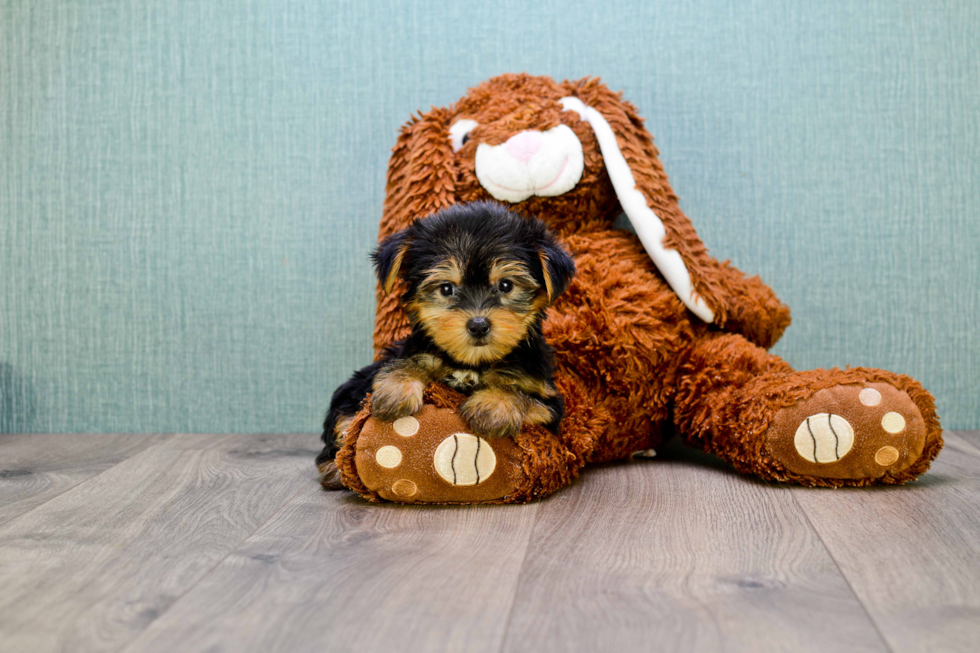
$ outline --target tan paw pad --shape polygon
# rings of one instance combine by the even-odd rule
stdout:
[[[841,416],[827,413],[820,413],[807,417],[799,426],[795,434],[794,443],[798,454],[812,463],[828,463],[837,462],[851,450],[854,440],[854,431],[849,422]]]
[[[496,457],[491,446],[482,438],[466,433],[455,433],[441,442],[434,455],[434,466],[438,474],[446,481],[456,486],[476,485],[487,480],[492,474],[496,466]]]

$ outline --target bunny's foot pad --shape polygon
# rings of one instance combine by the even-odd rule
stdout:
[[[452,409],[426,404],[416,415],[386,422],[371,418],[365,421],[356,441],[354,462],[360,480],[366,488],[386,500],[404,503],[466,503],[503,502],[526,482],[522,466],[523,453],[512,438],[483,438],[472,432]]]
[[[910,467],[922,456],[927,428],[921,413],[908,394],[886,383],[871,383],[840,385],[820,390],[808,399],[779,411],[768,433],[767,446],[772,457],[794,474],[827,479],[874,479],[887,475],[895,475]]]

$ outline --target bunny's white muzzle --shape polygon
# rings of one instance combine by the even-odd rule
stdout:
[[[477,177],[483,187],[496,199],[513,203],[520,202],[532,196],[552,197],[568,192],[580,181],[584,166],[584,157],[581,143],[573,131],[565,124],[545,131],[527,130],[514,135],[503,144],[495,146],[482,143],[478,146],[475,160]]]

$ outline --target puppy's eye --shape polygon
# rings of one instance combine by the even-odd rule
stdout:
[[[513,288],[513,282],[508,279],[502,279],[498,284],[498,289],[500,292],[505,294],[510,292]]]
[[[441,295],[445,297],[449,297],[454,294],[455,288],[453,284],[449,283],[444,283],[439,286],[439,291]]]

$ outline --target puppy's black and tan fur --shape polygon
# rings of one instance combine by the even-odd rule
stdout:
[[[402,300],[413,326],[409,337],[386,350],[380,360],[360,370],[334,393],[324,424],[323,439],[325,447],[317,459],[324,487],[339,487],[334,461],[346,427],[370,392],[372,416],[387,421],[416,413],[422,408],[424,387],[431,381],[441,382],[469,396],[460,409],[460,417],[476,432],[488,438],[517,434],[523,424],[538,424],[556,431],[563,414],[563,400],[553,384],[553,351],[541,335],[545,309],[565,290],[574,273],[574,262],[539,220],[522,217],[490,201],[449,207],[385,239],[373,255],[378,277],[386,292],[391,292],[400,277],[407,283]]]

